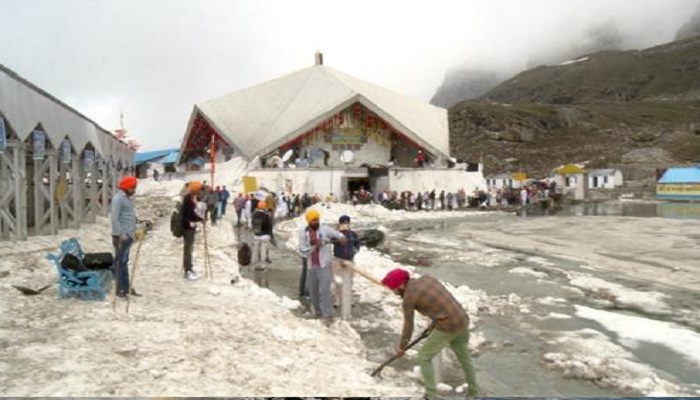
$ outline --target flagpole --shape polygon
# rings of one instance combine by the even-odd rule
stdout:
[[[214,180],[215,170],[215,154],[216,150],[215,135],[212,135],[211,141],[210,144],[210,152],[211,174],[211,188],[213,189],[215,186]]]

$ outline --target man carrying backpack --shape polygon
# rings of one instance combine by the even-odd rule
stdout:
[[[265,269],[261,266],[263,253],[264,253],[266,263],[271,263],[269,256],[269,251],[268,244],[273,240],[272,219],[267,209],[267,205],[265,201],[259,201],[257,204],[257,208],[252,217],[253,235],[253,255],[255,259],[256,269]]]
[[[347,239],[346,243],[334,242],[333,254],[334,256],[333,265],[333,281],[335,288],[334,292],[335,300],[335,304],[343,306],[342,315],[349,315],[349,305],[342,301],[342,294],[343,288],[346,284],[348,292],[351,294],[354,275],[354,271],[351,268],[354,261],[354,256],[360,249],[360,242],[358,236],[350,227],[351,218],[347,215],[343,215],[339,219],[338,229]]]

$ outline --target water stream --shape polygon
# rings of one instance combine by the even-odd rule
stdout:
[[[602,388],[589,381],[565,378],[561,373],[546,368],[543,358],[544,353],[552,350],[546,342],[558,333],[589,328],[602,332],[635,356],[639,362],[652,366],[658,375],[691,391],[700,390],[700,367],[666,346],[645,342],[633,345],[617,339],[617,335],[594,321],[577,317],[574,306],[582,306],[672,322],[697,330],[700,321],[688,320],[687,310],[700,310],[700,294],[653,287],[648,283],[619,277],[614,271],[594,270],[575,261],[515,252],[484,246],[459,235],[460,227],[478,228],[501,220],[505,223],[514,216],[493,214],[485,217],[442,220],[411,220],[388,224],[387,238],[378,250],[390,255],[397,262],[414,266],[455,286],[465,285],[482,290],[490,296],[506,296],[515,293],[529,306],[529,313],[513,311],[483,319],[476,329],[484,334],[488,343],[476,356],[475,362],[482,387],[489,393],[534,396],[545,394],[552,396],[614,397],[626,394],[609,388]],[[598,299],[584,295],[580,290],[572,290],[567,272],[583,273],[639,291],[662,291],[668,296],[665,300],[673,312],[667,315],[649,315],[635,309],[612,309]],[[244,275],[280,294],[296,300],[301,265],[299,256],[287,250],[272,249],[273,266],[268,272],[243,271]],[[369,359],[380,363],[390,356],[401,333],[367,328],[356,322],[361,318],[374,318],[378,312],[375,305],[359,303],[353,310],[353,323],[369,350]],[[634,205],[581,207],[558,211],[562,215],[626,215],[659,216],[659,204]],[[451,355],[446,363],[443,382],[454,386],[462,383],[463,378]],[[397,369],[411,370],[416,361],[402,359],[392,365]],[[509,273],[513,268],[529,268],[541,276]],[[564,305],[543,303],[536,300],[546,297],[565,299]],[[568,318],[550,318],[554,313]],[[692,213],[695,208],[691,207],[683,211]]]

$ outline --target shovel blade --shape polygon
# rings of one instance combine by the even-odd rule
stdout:
[[[16,285],[12,285],[12,287],[18,290],[24,294],[27,295],[36,295],[40,294],[40,291],[35,290],[22,286]]]
[[[18,285],[12,285],[12,288],[13,287],[21,292],[26,295],[37,295],[39,294],[50,287],[54,285],[53,284],[49,284],[37,290]]]

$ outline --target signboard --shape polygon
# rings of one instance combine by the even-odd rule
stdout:
[[[527,174],[522,172],[512,173],[512,179],[518,181],[525,181],[527,178]]]
[[[250,193],[255,192],[258,188],[256,177],[252,177],[244,176],[242,178],[244,193]]]
[[[363,142],[363,137],[362,133],[360,129],[347,128],[332,132],[331,137],[331,143],[334,145],[344,145],[348,144],[357,145],[361,145]]]
[[[0,118],[0,154],[4,153],[5,149],[6,149],[7,141],[5,122],[3,118]]]
[[[46,137],[44,132],[35,129],[32,133],[33,157],[34,160],[43,160],[45,156]]]
[[[683,200],[700,199],[700,182],[696,183],[678,184],[657,184],[656,194],[657,192],[657,198],[664,199],[674,199]]]
[[[65,138],[62,142],[60,148],[60,159],[62,164],[70,164],[71,162],[71,144],[68,138]]]

